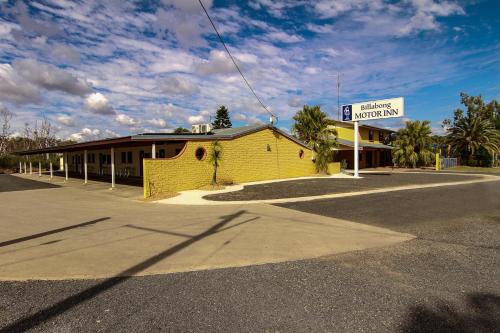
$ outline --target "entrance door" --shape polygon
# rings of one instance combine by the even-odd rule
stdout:
[[[366,168],[369,168],[373,167],[373,152],[371,151],[367,151],[366,154],[366,163],[365,161]]]

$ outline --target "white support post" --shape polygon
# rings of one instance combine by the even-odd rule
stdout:
[[[66,153],[65,152],[63,156],[64,162],[65,177],[65,181],[68,181],[68,154]]]
[[[115,187],[115,169],[114,148],[111,148],[111,172],[112,184],[111,188],[114,189]]]
[[[19,173],[21,174],[23,170],[22,169],[22,164],[23,163],[19,162]]]
[[[87,184],[88,182],[88,175],[87,160],[88,156],[87,158],[88,153],[87,155],[87,150],[84,150],[84,180],[85,178],[84,183]]]
[[[41,177],[42,175],[41,167],[41,163],[39,160],[38,167],[38,176]]]
[[[32,175],[32,163],[30,160],[29,165],[30,175]]]
[[[354,124],[354,177],[359,177],[359,141],[358,137],[359,133],[359,126],[358,121],[355,121]]]
[[[26,176],[27,172],[27,169],[26,160],[24,163],[24,173]]]
[[[152,153],[151,155],[154,160],[156,157],[156,146],[154,142],[152,145]]]
[[[53,177],[53,166],[51,161],[49,162],[50,168],[50,178],[52,181]]]

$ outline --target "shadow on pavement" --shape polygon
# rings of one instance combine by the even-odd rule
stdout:
[[[129,279],[134,275],[171,256],[189,246],[207,237],[220,231],[226,225],[247,212],[245,210],[241,210],[233,214],[220,217],[221,221],[203,232],[198,234],[143,261],[123,271],[116,276],[105,280],[92,287],[82,291],[59,302],[32,315],[24,317],[15,322],[0,329],[0,332],[19,332],[28,330],[33,328],[56,316],[57,316],[78,305],[97,296],[103,292]]]
[[[19,191],[34,190],[43,189],[60,188],[61,186],[45,182],[8,175],[0,175],[0,192],[10,192]],[[32,177],[37,177],[36,175]]]
[[[2,247],[34,239],[42,237],[49,235],[54,234],[73,229],[87,226],[95,224],[110,219],[110,216],[101,218],[82,223],[52,230],[44,232],[23,237],[2,242],[0,242],[0,247]],[[41,245],[49,244],[50,243],[45,243]]]
[[[409,333],[452,332],[456,333],[467,332],[500,332],[500,296],[488,293],[475,293],[467,295],[467,312],[459,311],[453,304],[441,301],[434,307],[422,306],[416,306],[411,308],[407,316],[406,322],[402,326],[401,332]]]

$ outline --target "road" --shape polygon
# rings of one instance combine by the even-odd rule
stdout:
[[[500,196],[500,182],[484,183],[417,190],[281,205],[291,209],[311,212],[411,233],[419,237],[413,240],[385,247],[292,262],[121,279],[65,281],[0,282],[0,326],[5,331],[20,331],[26,329],[43,332],[54,331],[194,331],[198,332],[235,331],[251,332],[260,331],[423,332],[500,332]]]

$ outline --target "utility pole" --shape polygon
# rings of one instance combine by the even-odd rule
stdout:
[[[340,77],[340,72],[337,72],[337,105],[338,121],[342,120],[341,119],[340,114],[340,84],[341,86]]]

